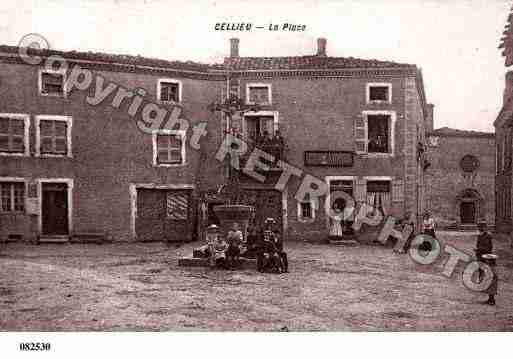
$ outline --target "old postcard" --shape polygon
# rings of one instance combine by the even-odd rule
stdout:
[[[94,343],[113,332],[131,333],[125,343],[155,332],[175,333],[198,332],[197,343],[214,339],[219,332],[266,332],[268,338],[298,335],[296,343],[316,338],[313,332],[509,332],[513,329],[513,164],[513,3],[508,0],[223,1],[98,0],[94,1],[4,1],[0,7],[0,330],[11,336],[4,349],[14,356],[30,350],[57,356],[62,332],[74,332],[79,340]],[[248,352],[248,346],[233,352],[230,339],[218,355],[229,356]],[[251,348],[263,337],[253,334]]]

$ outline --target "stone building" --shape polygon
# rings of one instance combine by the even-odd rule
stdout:
[[[496,231],[504,233],[510,233],[513,228],[512,209],[513,205],[512,198],[513,172],[512,174],[513,138],[513,71],[508,71],[505,76],[505,88],[503,94],[503,105],[494,123],[496,139],[496,178],[495,183],[496,213]],[[513,14],[509,13],[508,20],[499,48],[504,49],[502,54],[505,58],[505,64],[508,68],[513,65],[513,32],[512,28],[513,22]]]
[[[495,220],[495,137],[493,133],[452,129],[445,127],[431,131],[427,134],[428,138],[428,149],[427,154],[430,165],[425,172],[426,198],[426,209],[432,213],[439,227],[457,229],[475,229],[478,222],[485,221],[493,227]]]
[[[275,216],[287,238],[323,238],[329,233],[330,221],[324,210],[333,206],[330,194],[337,190],[350,194],[358,204],[369,203],[388,215],[402,217],[407,210],[420,216],[424,209],[424,171],[422,150],[426,129],[432,127],[433,108],[426,101],[421,70],[414,65],[383,61],[327,56],[326,39],[319,39],[315,55],[269,58],[239,56],[239,41],[232,38],[230,56],[221,64],[211,65],[102,54],[52,51],[34,52],[45,61],[51,54],[65,58],[69,66],[67,71],[27,63],[18,56],[18,47],[0,46],[0,137],[1,235],[11,238],[57,237],[63,240],[91,232],[102,232],[116,240],[174,240],[193,239],[198,229],[199,217],[205,215],[226,179],[226,166],[218,157],[227,134],[236,131],[252,149],[264,137],[282,142],[278,148],[271,149],[274,163],[262,172],[263,182],[245,174],[240,181],[243,202],[256,206],[256,221]],[[187,130],[162,129],[140,119],[150,101],[172,112],[178,105],[189,122]],[[249,111],[231,123],[222,114],[209,111],[209,104],[226,98],[234,94],[247,106],[258,105],[258,110]],[[93,73],[92,85],[68,88],[74,64]],[[326,187],[318,205],[309,197],[297,197],[304,185],[311,189]],[[194,128],[207,123],[206,135],[195,136]],[[140,130],[141,123],[152,128],[151,135]],[[134,111],[138,96],[144,104]],[[159,110],[153,107],[153,117],[158,116]],[[249,158],[243,156],[242,163],[247,165]],[[123,97],[123,91],[132,93]]]

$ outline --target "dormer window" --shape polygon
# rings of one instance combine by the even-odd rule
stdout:
[[[272,101],[271,84],[263,84],[251,83],[247,84],[246,91],[246,100],[247,104],[271,105]]]
[[[181,102],[182,96],[182,86],[181,81],[176,80],[172,79],[160,79],[158,83],[157,94],[158,100],[165,103],[177,103]]]
[[[39,89],[40,95],[46,96],[61,97],[66,97],[65,84],[65,72],[60,70],[41,70],[39,73]]]
[[[367,85],[367,103],[391,103],[392,93],[392,85],[388,83],[371,83]]]

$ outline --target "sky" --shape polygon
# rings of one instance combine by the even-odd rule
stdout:
[[[57,0],[24,0],[10,1],[2,0],[0,7],[0,44],[17,45],[23,35],[34,32],[46,37],[52,49],[65,50],[94,51],[145,56],[171,60],[187,60],[203,62],[221,62],[229,53],[229,37],[240,37],[240,56],[286,56],[315,54],[317,37],[327,37],[327,56],[342,56],[394,61],[415,64],[423,70],[427,101],[435,104],[435,127],[449,126],[454,128],[493,131],[493,123],[501,107],[506,69],[498,45],[513,0],[361,0],[315,1],[278,0],[242,1],[101,0],[79,1]],[[302,32],[255,30],[249,32],[215,31],[215,24],[224,22],[249,23],[259,26],[288,23],[306,25],[306,30]]]

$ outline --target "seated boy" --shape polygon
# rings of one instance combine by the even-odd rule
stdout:
[[[217,268],[227,269],[226,252],[228,248],[228,245],[224,239],[219,236],[218,236],[213,244],[213,257]]]

